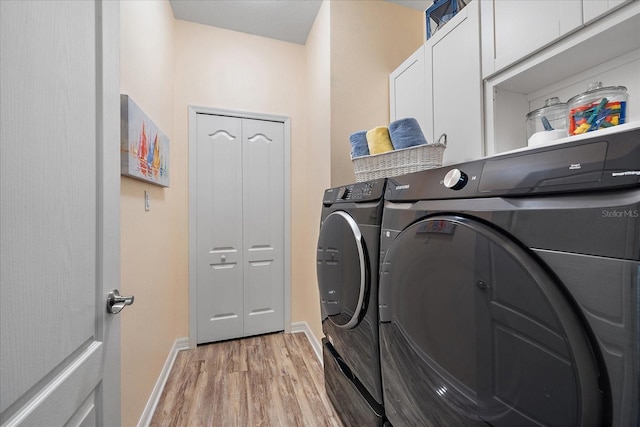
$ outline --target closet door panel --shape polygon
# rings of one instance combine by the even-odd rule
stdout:
[[[242,248],[243,210],[242,201],[242,138],[241,119],[221,116],[198,114],[197,123],[197,274],[197,326],[197,342],[202,343],[239,337],[243,335],[243,287]]]
[[[284,222],[284,124],[276,122],[248,119],[243,119],[243,193],[244,239],[244,281],[245,335],[251,335],[284,329],[284,272],[283,268]]]

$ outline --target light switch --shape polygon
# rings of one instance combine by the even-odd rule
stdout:
[[[145,207],[145,211],[149,211],[150,209],[150,196],[148,192],[148,191],[145,190],[144,195]]]

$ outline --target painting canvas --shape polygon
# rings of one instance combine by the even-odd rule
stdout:
[[[169,187],[169,139],[134,102],[128,95],[121,95],[121,174],[165,187]]]

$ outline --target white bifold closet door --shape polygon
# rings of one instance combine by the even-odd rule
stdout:
[[[197,189],[195,194],[197,210],[197,343],[203,343],[284,330],[284,123],[278,122],[198,113],[197,118]]]

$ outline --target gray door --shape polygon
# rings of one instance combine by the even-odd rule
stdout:
[[[119,2],[79,1],[0,1],[0,151],[0,373],[0,425],[5,426],[120,425],[119,319],[105,312],[108,291],[119,284],[119,65],[118,58]]]
[[[284,330],[284,274],[283,257],[284,235],[284,124],[279,122],[205,114],[197,114],[196,214],[197,288],[197,342],[201,343]]]

